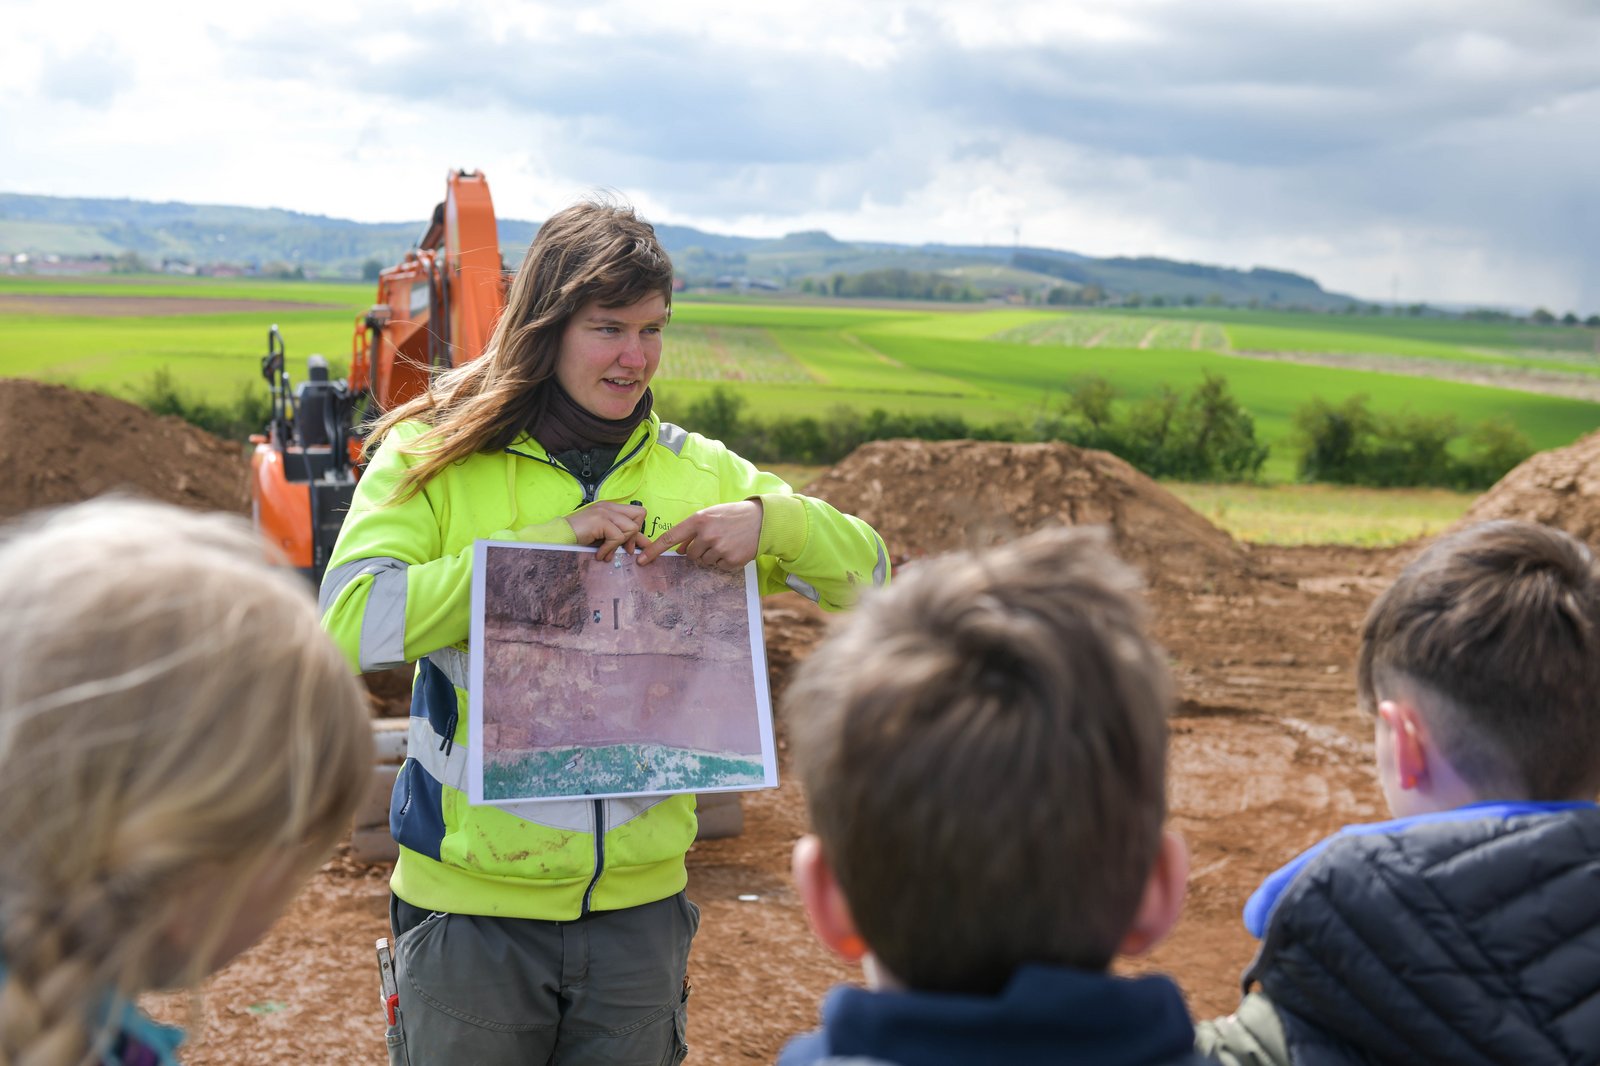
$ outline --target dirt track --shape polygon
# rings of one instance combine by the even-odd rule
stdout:
[[[1170,784],[1172,820],[1189,840],[1193,858],[1189,905],[1174,937],[1135,969],[1159,968],[1177,976],[1199,1017],[1226,1012],[1237,1002],[1237,981],[1255,946],[1239,925],[1239,907],[1263,874],[1341,824],[1382,816],[1382,804],[1369,767],[1370,728],[1355,711],[1351,668],[1360,620],[1373,594],[1391,579],[1410,552],[1336,548],[1254,549],[1238,544],[1119,460],[1062,446],[889,442],[862,449],[810,488],[882,529],[902,566],[951,548],[988,543],[1056,522],[1108,524],[1120,552],[1146,572],[1156,627],[1180,678],[1182,704],[1174,720]],[[701,1065],[770,1062],[786,1036],[814,1025],[819,1000],[829,985],[855,977],[812,940],[788,882],[788,851],[806,823],[799,789],[786,778],[781,789],[746,796],[746,831],[740,838],[699,843],[690,853],[690,894],[702,908],[704,922],[691,959],[691,1060]],[[372,943],[386,933],[387,869],[362,867],[341,853],[322,869],[267,938],[214,979],[203,998],[203,1023],[185,1061],[198,1065],[290,1061],[337,1064],[384,1062]],[[0,456],[30,475],[0,501],[0,516],[118,485],[201,507],[239,509],[244,460],[233,450],[118,402],[0,380]],[[1600,459],[1600,433],[1568,449],[1535,458],[1481,500],[1473,516],[1529,515],[1579,531],[1600,530],[1600,487],[1582,473]],[[765,610],[774,691],[823,632],[824,620],[798,597],[779,597]],[[84,445],[67,464],[60,452],[35,449],[40,424],[61,424],[70,437],[73,416],[124,422],[132,439],[163,443],[136,455],[127,444]],[[157,1014],[181,1023],[190,1009],[187,997],[150,997]],[[788,769],[780,720],[780,766]],[[73,440],[94,442],[80,424]]]

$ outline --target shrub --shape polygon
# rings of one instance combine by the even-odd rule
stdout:
[[[142,383],[131,388],[128,399],[155,414],[176,416],[222,438],[243,441],[251,434],[261,432],[271,417],[271,399],[268,390],[261,385],[242,384],[232,403],[218,403],[198,398],[180,386],[170,368],[163,366],[155,371]]]
[[[1109,451],[1122,457],[1149,475],[1197,481],[1236,481],[1256,479],[1270,449],[1256,440],[1253,419],[1236,401],[1222,377],[1206,371],[1201,384],[1186,396],[1165,385],[1155,394],[1117,414],[1115,389],[1097,375],[1074,380],[1066,406],[1069,416],[1051,438]]]
[[[1019,442],[1058,441],[1110,451],[1150,474],[1200,480],[1247,480],[1256,478],[1269,450],[1255,439],[1253,421],[1229,393],[1225,379],[1208,373],[1200,386],[1187,396],[1168,389],[1125,410],[1119,408],[1115,391],[1102,377],[1075,378],[1059,410],[1046,405],[1033,417],[977,426],[951,414],[892,414],[880,408],[864,413],[846,406],[835,407],[824,417],[779,418],[763,421],[744,416],[744,400],[725,386],[716,386],[709,395],[688,405],[681,418],[685,426],[720,440],[740,454],[756,462],[836,463],[866,441],[901,438],[932,440],[971,439]]]
[[[1424,486],[1481,489],[1490,485],[1533,452],[1531,441],[1512,423],[1504,419],[1492,419],[1467,429],[1463,446],[1455,447],[1463,431],[1451,415],[1381,414],[1370,411],[1367,396],[1358,394],[1335,406],[1318,397],[1301,407],[1294,416],[1295,435],[1302,450],[1298,471],[1302,480],[1387,487]]]

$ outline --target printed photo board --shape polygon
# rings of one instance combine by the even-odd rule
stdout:
[[[642,567],[622,550],[602,564],[593,549],[483,540],[475,546],[472,593],[468,797],[474,805],[776,788],[778,781],[755,564],[733,574],[702,568],[673,553]]]

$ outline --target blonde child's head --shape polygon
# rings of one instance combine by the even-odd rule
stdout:
[[[0,532],[0,871],[0,1063],[71,1064],[98,1059],[107,999],[155,987],[193,986],[260,935],[345,829],[370,775],[371,739],[362,692],[339,653],[320,630],[310,591],[294,573],[269,566],[261,543],[239,519],[110,499],[37,516]]]

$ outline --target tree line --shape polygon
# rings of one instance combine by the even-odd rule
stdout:
[[[1257,438],[1253,417],[1238,404],[1223,376],[1204,371],[1201,383],[1186,392],[1164,385],[1154,393],[1128,403],[1105,378],[1092,374],[1070,381],[1063,399],[1030,415],[980,425],[953,414],[908,414],[837,406],[824,416],[752,417],[743,397],[724,385],[688,405],[679,417],[685,426],[722,441],[752,461],[832,465],[868,441],[902,438],[933,440],[967,439],[1018,442],[1058,441],[1111,452],[1152,477],[1191,481],[1233,482],[1258,480],[1271,449]],[[1300,480],[1371,486],[1484,489],[1534,452],[1530,439],[1506,418],[1465,425],[1448,415],[1373,412],[1365,395],[1357,395],[1336,405],[1315,397],[1295,411],[1292,443],[1299,453],[1297,473]]]
[[[895,413],[838,405],[823,416],[754,417],[744,397],[723,384],[683,408],[677,418],[685,427],[722,441],[738,453],[758,463],[835,464],[866,442],[893,439],[1059,442],[1111,452],[1152,477],[1189,481],[1234,482],[1257,480],[1270,451],[1257,437],[1253,417],[1238,404],[1223,376],[1205,371],[1199,384],[1186,392],[1163,385],[1155,393],[1127,402],[1104,377],[1089,374],[1070,381],[1060,402],[1043,404],[1037,412],[992,423],[974,423],[952,413]],[[1450,415],[1375,412],[1364,394],[1335,403],[1314,397],[1294,412],[1292,444],[1298,451],[1297,474],[1301,481],[1388,487],[1434,486],[1476,491],[1486,488],[1535,451],[1529,438],[1506,418],[1464,425]],[[163,367],[131,391],[130,399],[155,413],[180,417],[222,438],[241,440],[262,430],[271,412],[266,388],[243,386],[230,402],[202,400],[183,389],[169,369]]]

